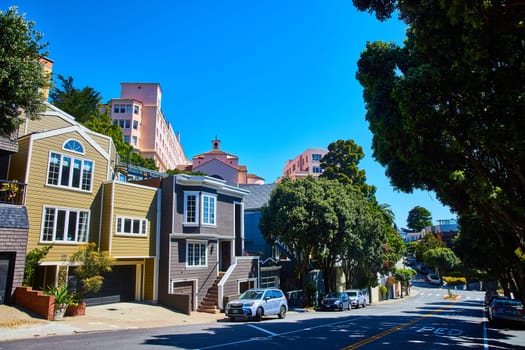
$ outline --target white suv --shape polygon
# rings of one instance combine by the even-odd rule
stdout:
[[[346,292],[350,300],[351,307],[355,307],[357,308],[362,307],[366,307],[366,298],[362,291],[357,289],[350,289],[352,290],[347,290]]]
[[[285,318],[288,307],[286,296],[280,289],[272,288],[256,288],[254,289],[250,289],[241,294],[239,298],[240,299],[229,301],[225,308],[225,313],[231,320],[240,319],[253,319],[260,321],[263,316],[272,315],[276,315],[281,319]]]

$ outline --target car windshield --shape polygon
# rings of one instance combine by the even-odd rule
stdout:
[[[498,300],[496,303],[497,306],[516,307],[522,307],[522,303],[520,301],[514,300]]]
[[[326,298],[339,298],[340,294],[339,296],[339,293],[333,292],[332,293],[328,293],[326,296]]]
[[[349,291],[348,293],[347,291],[348,296],[352,297],[357,296],[357,292],[353,291]]]
[[[246,291],[238,298],[243,300],[246,299],[261,299],[263,295],[263,291],[257,291],[250,290]]]

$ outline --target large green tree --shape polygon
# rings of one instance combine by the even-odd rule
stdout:
[[[419,189],[435,191],[439,199],[460,215],[471,215],[481,222],[475,225],[491,227],[483,232],[487,240],[501,242],[495,254],[510,256],[519,247],[523,248],[525,240],[525,175],[521,164],[525,164],[525,147],[522,132],[525,128],[523,113],[525,105],[525,45],[525,7],[522,2],[503,0],[469,1],[448,0],[438,1],[354,0],[354,4],[361,10],[374,12],[381,21],[396,13],[408,26],[404,46],[380,42],[368,43],[358,63],[357,77],[363,87],[368,119],[373,136],[373,155],[382,164],[395,187],[406,192]]]
[[[449,248],[443,247],[428,249],[424,254],[423,259],[426,265],[434,268],[439,278],[444,273],[456,267],[460,264],[460,261],[453,251]]]
[[[410,210],[408,214],[407,220],[407,224],[408,228],[415,232],[421,231],[424,228],[432,225],[432,217],[430,212],[425,208],[420,206],[416,206]]]
[[[91,87],[85,87],[82,89],[75,88],[73,85],[73,77],[66,78],[59,74],[57,77],[60,83],[61,84],[54,84],[54,88],[51,90],[50,95],[51,101],[54,105],[72,115],[80,123],[86,123],[98,113],[99,107],[102,102],[102,97],[100,93]]]
[[[26,14],[18,15],[18,7],[11,7],[6,11],[0,11],[0,136],[8,136],[24,121],[20,116],[23,111],[32,119],[38,118],[37,113],[45,110],[45,100],[41,89],[49,87],[51,79],[44,69],[41,60],[48,55],[46,48],[49,44],[40,42],[43,36],[34,28],[35,22],[26,19]]]
[[[323,171],[320,177],[339,181],[343,183],[357,188],[368,198],[374,198],[376,187],[366,183],[366,174],[365,170],[359,168],[359,163],[364,157],[364,153],[362,147],[357,144],[352,140],[338,140],[328,145],[328,151],[321,160],[320,165]]]

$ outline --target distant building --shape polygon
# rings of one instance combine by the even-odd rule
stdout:
[[[212,141],[212,148],[210,151],[194,156],[192,160],[192,172],[202,172],[212,177],[222,179],[231,184],[264,184],[265,179],[253,174],[248,174],[246,165],[238,165],[238,157],[234,155],[225,152],[220,149],[220,145],[221,141],[216,138]]]
[[[296,157],[292,160],[287,160],[284,168],[282,174],[285,177],[289,177],[293,179],[304,178],[308,176],[318,177],[322,174],[322,170],[320,166],[320,162],[323,156],[328,153],[327,149],[314,148],[310,148]]]
[[[437,236],[441,236],[442,241],[448,246],[451,246],[453,240],[459,232],[459,226],[456,219],[447,219],[445,220],[437,220],[438,224],[431,227],[430,229],[433,234]]]
[[[121,127],[124,135],[124,141],[132,146],[136,152],[145,158],[153,159],[159,171],[164,172],[170,169],[174,169],[190,165],[192,163],[186,157],[180,142],[180,134],[174,132],[171,125],[166,119],[161,108],[162,91],[159,83],[121,83],[121,97],[112,99],[108,102],[112,123]]]

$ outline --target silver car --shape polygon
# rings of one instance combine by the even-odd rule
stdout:
[[[254,289],[250,289],[241,294],[239,298],[228,302],[225,308],[225,313],[231,320],[240,319],[254,319],[259,322],[263,316],[276,315],[281,319],[285,318],[288,307],[287,299],[284,293],[280,289],[272,288],[256,288]]]
[[[350,289],[352,290],[347,290],[346,293],[348,296],[350,300],[351,307],[357,308],[362,307],[366,307],[366,298],[362,291],[357,289]]]

